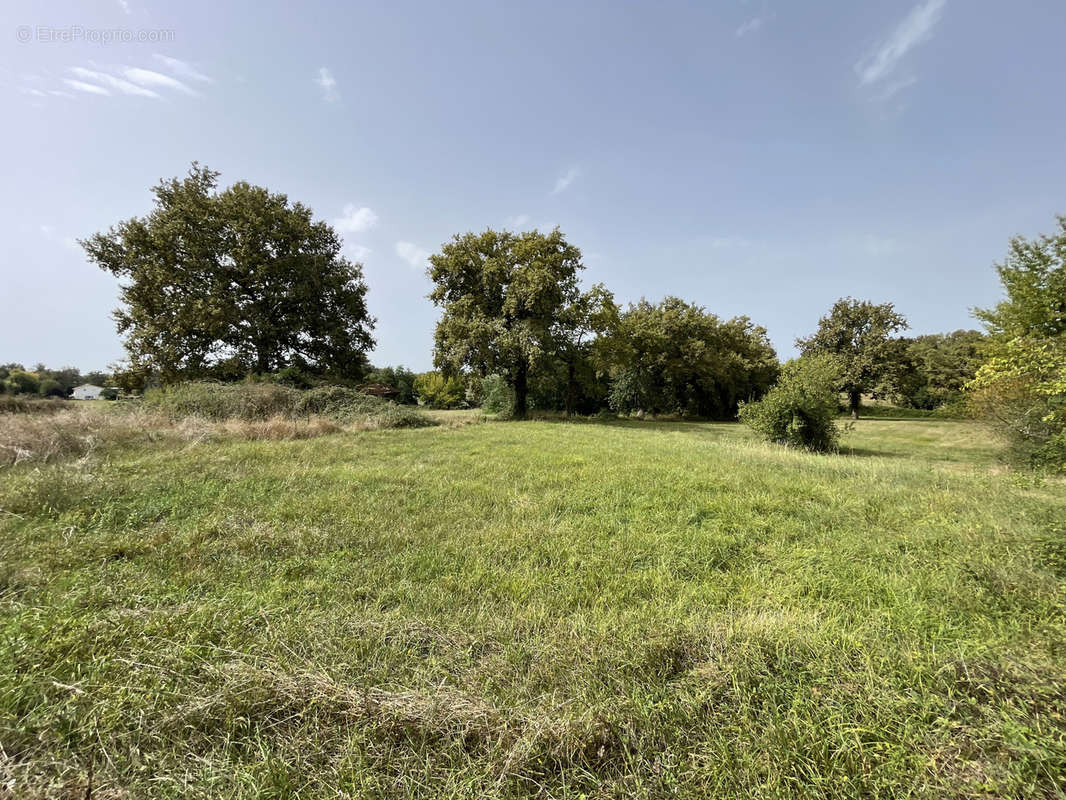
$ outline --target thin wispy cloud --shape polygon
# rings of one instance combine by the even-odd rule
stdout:
[[[123,69],[123,74],[125,78],[143,87],[150,87],[166,89],[171,89],[194,96],[199,94],[186,84],[173,77],[151,70],[135,67],[128,67]]]
[[[84,93],[105,96],[109,96],[111,92],[97,85],[86,83],[82,81],[71,79],[64,79],[62,82],[71,88]]]
[[[508,228],[517,230],[528,224],[530,220],[530,216],[527,214],[521,214],[509,217],[505,221],[505,223]]]
[[[81,248],[74,237],[59,235],[54,226],[47,224],[39,224],[39,230],[44,236],[51,241],[59,244],[71,251],[77,252],[81,252]]]
[[[154,91],[112,74],[82,67],[72,67],[69,71],[77,79],[88,83],[92,83],[123,94],[157,99],[161,96]]]
[[[558,177],[551,193],[558,194],[569,188],[579,175],[581,170],[575,166],[570,168],[562,175]]]
[[[926,0],[913,8],[889,36],[855,64],[855,71],[859,78],[860,86],[871,86],[886,80],[892,75],[909,52],[932,37],[935,28],[941,17],[947,0]],[[891,94],[901,89],[902,85]]]
[[[129,0],[117,0],[118,4],[124,12],[125,14],[129,15],[132,13],[132,9],[128,1]]]
[[[379,219],[377,214],[369,207],[358,207],[354,204],[346,204],[343,209],[342,215],[334,220],[332,224],[335,229],[343,233],[357,233],[366,231],[375,226]]]
[[[182,79],[208,83],[212,83],[213,79],[200,71],[187,62],[176,58],[157,53],[152,56],[162,64],[165,69],[172,75]]]
[[[768,12],[750,19],[743,23],[735,31],[735,37],[739,39],[749,34],[756,33],[767,24],[776,18],[775,12]]]
[[[421,267],[426,265],[430,252],[408,241],[398,241],[395,246],[395,250],[398,256],[409,263],[413,267]]]
[[[77,93],[103,97],[121,95],[158,100],[164,99],[171,92],[194,96],[200,95],[182,80],[159,71],[138,66],[101,65],[90,61],[87,66],[74,66],[67,69],[67,77],[59,78],[65,89],[41,87],[44,80],[38,76],[22,76],[30,85],[21,89],[22,93],[37,97],[53,96],[70,99],[76,96],[66,89],[73,90]],[[211,81],[208,77],[191,71],[205,81]],[[174,59],[166,59],[169,63],[185,64]]]
[[[320,67],[315,82],[321,90],[323,100],[328,103],[335,103],[339,98],[339,93],[337,90],[337,83],[330,70],[326,67]]]

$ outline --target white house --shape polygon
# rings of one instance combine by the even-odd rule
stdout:
[[[93,400],[100,399],[101,392],[104,392],[104,387],[88,384],[84,384],[73,388],[72,399],[79,400]]]

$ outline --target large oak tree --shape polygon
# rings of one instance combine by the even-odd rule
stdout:
[[[514,390],[513,416],[523,418],[527,412],[530,373],[547,359],[557,357],[564,344],[560,336],[568,327],[564,312],[580,298],[577,273],[582,267],[580,249],[568,243],[558,228],[547,234],[534,231],[519,234],[489,229],[482,233],[457,235],[429,259],[428,274],[436,286],[428,296],[444,311],[435,331],[435,365],[452,373],[468,368],[481,375],[500,373]]]
[[[365,352],[373,346],[373,318],[368,315],[362,266],[343,257],[341,240],[327,223],[314,220],[310,208],[267,189],[241,181],[218,192],[218,173],[194,163],[186,178],[161,181],[153,190],[156,205],[147,216],[124,221],[81,242],[90,260],[120,279],[123,305],[114,315],[126,344],[131,371],[171,382],[182,379],[276,371],[291,366],[348,378],[359,378],[367,363]]]

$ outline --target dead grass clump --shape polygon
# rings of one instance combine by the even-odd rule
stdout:
[[[289,673],[236,661],[215,670],[220,684],[214,693],[184,704],[169,719],[166,726],[185,736],[205,736],[204,745],[222,734],[248,735],[253,732],[287,736],[307,725],[320,732],[331,731],[337,734],[336,747],[346,747],[345,729],[355,726],[371,737],[409,748],[431,747],[438,752],[451,749],[498,763],[499,776],[560,774],[577,765],[588,769],[606,769],[623,764],[631,750],[623,733],[592,711],[576,717],[539,713],[503,712],[485,700],[442,685],[430,692],[344,685],[318,672]]]

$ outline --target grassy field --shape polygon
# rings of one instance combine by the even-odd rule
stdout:
[[[929,419],[860,419],[839,456],[814,456],[757,443],[738,425],[682,423],[496,423],[332,434],[301,441],[144,442],[72,462],[5,468],[0,476],[0,797],[84,797],[91,771],[94,798],[567,797],[1063,797],[1066,785],[1066,487],[1004,468],[994,442],[968,423]]]

